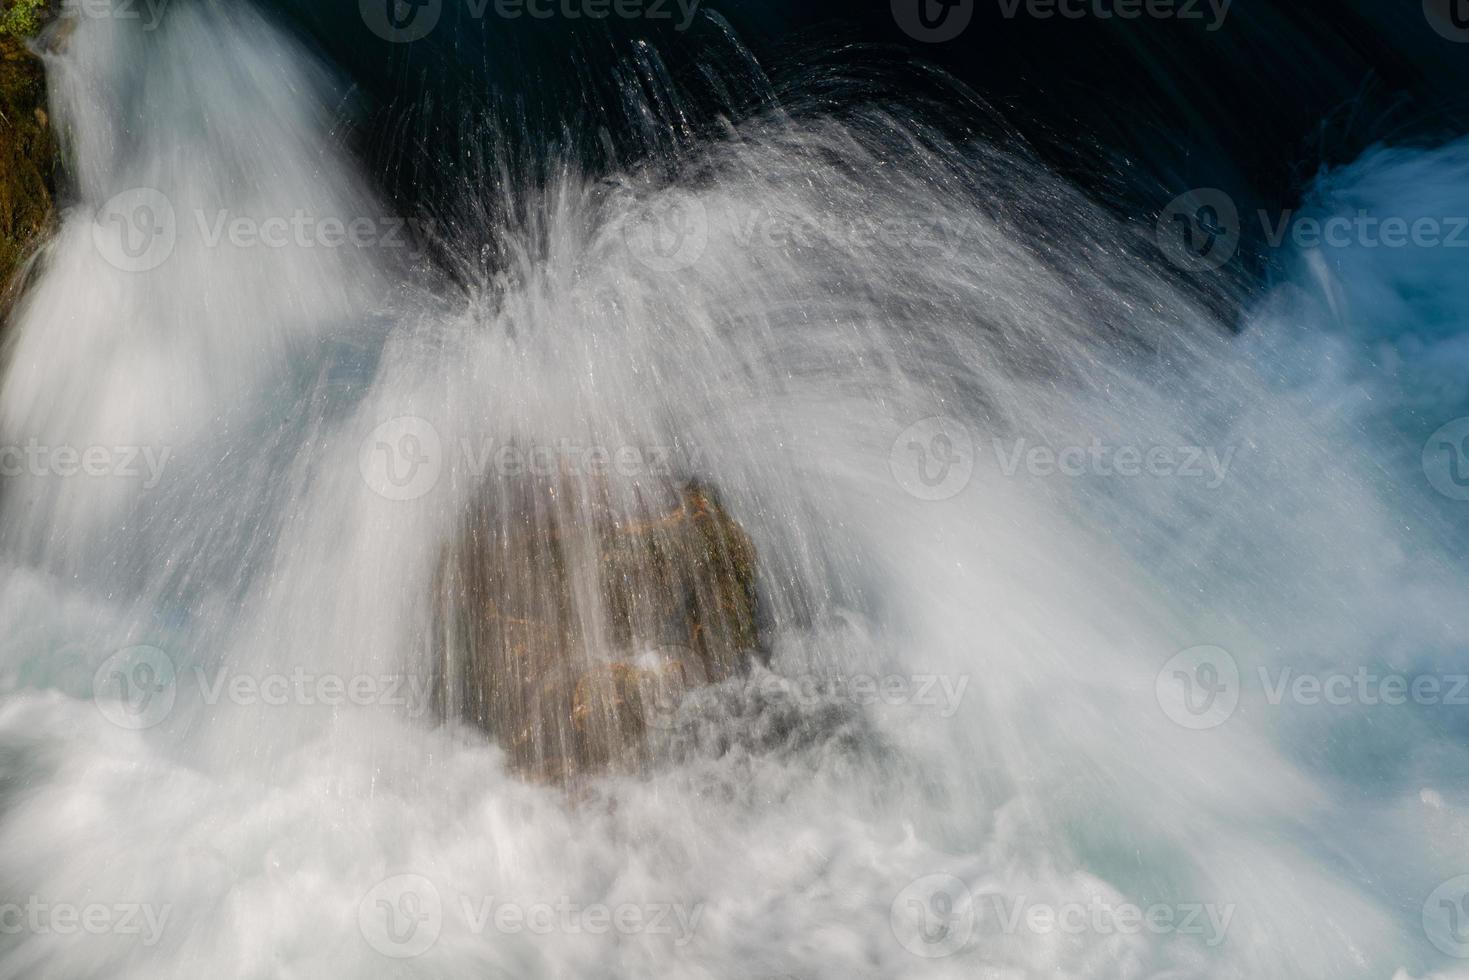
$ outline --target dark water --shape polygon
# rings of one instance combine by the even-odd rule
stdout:
[[[954,41],[917,43],[897,26],[889,4],[872,0],[712,0],[698,8],[724,17],[790,106],[826,110],[873,97],[944,105],[943,117],[958,130],[1022,141],[1063,174],[1124,214],[1154,214],[1177,193],[1196,187],[1221,187],[1248,210],[1289,208],[1322,167],[1349,163],[1375,142],[1430,144],[1469,130],[1469,57],[1430,29],[1416,3],[1378,0],[1236,0],[1218,30],[1202,2],[1199,20],[1007,17],[1001,0],[978,2],[969,27]],[[646,43],[657,55],[657,69],[684,89],[687,124],[706,133],[715,112],[738,116],[763,104],[762,93],[749,91],[740,66],[723,73],[709,64],[732,56],[725,32],[700,16],[687,32],[668,22],[476,17],[466,0],[447,1],[433,33],[410,44],[387,43],[367,29],[353,0],[272,0],[271,6],[341,70],[360,148],[398,200],[407,207],[454,194],[494,150],[511,150],[525,164],[559,148],[605,169],[658,152],[681,137],[672,121],[629,119],[621,85]],[[1268,270],[1262,229],[1252,221],[1246,225],[1248,267],[1257,274]],[[966,106],[953,87],[964,86],[979,104]]]

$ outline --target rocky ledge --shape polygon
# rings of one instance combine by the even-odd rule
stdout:
[[[42,4],[21,2],[9,4],[0,2],[0,318],[12,303],[17,290],[17,274],[51,225],[57,162],[57,145],[46,109],[45,79],[41,61],[29,50],[30,39],[46,19]]]

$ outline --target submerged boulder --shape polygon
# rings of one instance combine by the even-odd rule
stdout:
[[[480,497],[441,560],[437,582],[436,648],[440,704],[445,712],[467,718],[497,738],[522,773],[562,782],[580,773],[639,764],[648,759],[648,737],[687,690],[733,677],[761,650],[757,616],[756,553],[749,536],[727,512],[712,489],[697,482],[659,489],[652,498],[641,488],[616,497],[602,482],[560,481],[555,485],[499,486]]]

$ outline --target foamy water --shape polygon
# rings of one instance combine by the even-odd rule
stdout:
[[[472,269],[476,235],[505,260],[465,288],[434,270],[340,145],[326,70],[252,14],[204,4],[177,8],[147,37],[117,22],[85,21],[49,66],[57,116],[71,136],[75,199],[9,337],[0,400],[0,440],[39,461],[0,486],[0,897],[0,976],[1337,977],[1455,975],[1466,833],[1464,724],[1448,693],[1464,657],[1464,505],[1432,433],[1467,411],[1462,255],[1445,248],[1303,250],[1280,283],[1245,298],[1244,322],[1204,305],[1145,239],[1029,160],[987,145],[953,146],[911,111],[873,108],[836,120],[769,112],[674,160],[600,179],[563,165],[537,183],[483,188],[516,221],[437,236]],[[429,705],[434,562],[473,493],[512,470],[505,448],[548,447],[559,468],[601,449],[625,483],[697,475],[714,483],[758,547],[772,664],[673,706],[656,733],[661,763],[567,792],[512,776],[498,747]],[[1469,157],[1458,144],[1434,151],[1381,151],[1319,181],[1310,206],[1323,215],[1369,207],[1410,218],[1463,212]],[[1441,678],[1441,696],[1399,706],[1271,696],[1281,678],[1357,673]],[[322,218],[365,219],[359,242],[326,246]]]

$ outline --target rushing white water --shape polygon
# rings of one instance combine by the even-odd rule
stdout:
[[[536,185],[485,187],[496,213],[531,215],[490,231],[506,264],[463,292],[403,247],[214,239],[218,218],[368,218],[379,237],[391,223],[332,136],[328,79],[254,16],[203,4],[177,8],[146,38],[119,22],[84,21],[50,66],[57,116],[71,140],[76,197],[9,337],[0,400],[0,442],[52,452],[0,486],[0,902],[0,976],[600,976],[1389,977],[1452,965],[1425,900],[1465,867],[1464,728],[1451,707],[1272,704],[1258,672],[1452,674],[1467,630],[1462,503],[1434,493],[1419,458],[1425,435],[1464,411],[1465,295],[1451,250],[1307,253],[1234,334],[1125,228],[1032,162],[983,145],[952,147],[910,113],[869,109],[838,120],[768,113],[666,166],[596,181],[564,166]],[[660,733],[665,762],[570,793],[517,779],[486,737],[425,710],[434,562],[497,450],[508,445],[638,450],[640,465],[708,479],[757,542],[773,663],[685,701]],[[1462,145],[1433,152],[1379,152],[1318,184],[1318,211],[1464,214],[1469,161]],[[1223,649],[1242,677],[1233,716],[1191,712],[1172,671],[1182,650]],[[1094,445],[1166,450],[1175,468],[1201,449],[1197,471],[1117,476],[1122,457],[1049,475],[1014,452]],[[1129,929],[1096,908],[1163,907],[1173,925]],[[56,447],[108,449],[107,473],[74,475]],[[866,695],[863,676],[905,678],[907,694]],[[96,929],[65,925],[57,909],[95,905]],[[1085,914],[1049,929],[1027,910]],[[117,449],[139,447],[132,476]]]

